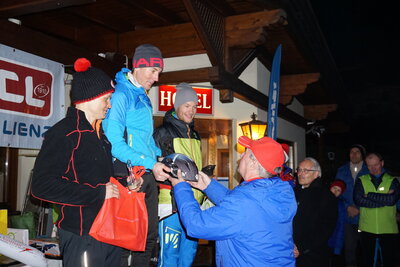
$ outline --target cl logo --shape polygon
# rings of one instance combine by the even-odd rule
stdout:
[[[0,98],[3,100],[16,103],[22,103],[24,100],[24,96],[18,94],[8,93],[6,90],[6,79],[17,81],[19,81],[18,77],[16,73],[5,70],[0,70]],[[42,108],[44,106],[45,102],[42,100],[34,99],[33,96],[33,91],[34,93],[32,82],[32,78],[31,76],[27,76],[26,78],[25,76],[25,99],[27,104],[31,106]]]
[[[0,106],[2,110],[46,117],[50,115],[51,111],[51,90],[53,82],[53,75],[49,72],[43,71],[33,67],[32,68],[1,60],[0,61]]]

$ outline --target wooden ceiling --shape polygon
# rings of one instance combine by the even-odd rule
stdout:
[[[0,43],[44,57],[64,64],[67,72],[72,72],[72,65],[77,57],[88,57],[95,66],[101,68],[113,76],[126,61],[125,55],[131,58],[136,47],[144,43],[150,43],[159,47],[165,57],[172,57],[207,53],[213,67],[206,68],[163,73],[159,83],[200,82],[210,81],[215,89],[220,90],[220,102],[232,102],[234,96],[257,106],[262,109],[267,110],[268,97],[238,79],[241,73],[256,56],[270,70],[273,55],[277,46],[282,43],[281,84],[279,116],[305,128],[307,120],[320,120],[336,109],[336,104],[340,104],[339,95],[343,89],[340,77],[335,66],[308,1],[286,0],[150,0],[143,1],[127,0],[67,0],[63,1],[43,0],[1,0],[0,5]],[[306,107],[305,119],[287,108],[295,95]],[[20,20],[21,25],[10,22],[9,18]],[[98,56],[99,52],[106,54],[106,58]]]

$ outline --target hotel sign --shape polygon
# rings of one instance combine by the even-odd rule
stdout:
[[[199,101],[198,102],[197,114],[213,114],[213,88],[192,87],[197,93]],[[176,90],[174,85],[162,85],[158,87],[158,111],[167,111],[172,108],[174,103]]]

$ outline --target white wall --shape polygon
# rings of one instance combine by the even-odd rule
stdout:
[[[17,204],[17,210],[22,210],[24,204],[28,186],[31,172],[33,168],[36,157],[39,150],[27,149],[19,149],[18,162],[18,171]]]
[[[36,157],[39,151],[38,149],[19,149],[18,154],[18,173],[17,177],[18,181],[17,192],[17,210],[22,210],[24,203],[30,176],[30,173],[33,168]],[[70,98],[69,94],[70,88],[70,82],[72,78],[72,75],[66,74],[64,76],[64,85],[65,83],[64,92],[65,96],[64,115],[67,109],[70,104]]]

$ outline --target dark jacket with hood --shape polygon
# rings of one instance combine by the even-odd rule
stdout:
[[[101,129],[98,134],[86,119],[85,113],[71,106],[67,112],[66,118],[62,119],[46,132],[42,146],[35,163],[32,181],[32,195],[39,199],[60,205],[60,214],[56,226],[79,235],[87,235],[104,201],[106,189],[105,185],[113,174],[111,151],[111,146]]]
[[[174,153],[181,153],[191,158],[196,164],[198,169],[201,170],[202,165],[201,144],[200,136],[196,130],[195,132],[193,121],[189,124],[179,119],[176,114],[175,109],[171,109],[164,116],[163,124],[155,130],[153,136],[157,146],[161,149],[163,157]],[[173,205],[172,212],[176,211],[175,203],[172,197],[171,190],[171,185],[169,181],[167,181],[160,185],[159,204],[159,214],[160,218],[170,215],[170,208],[165,209],[162,206],[166,204]],[[199,203],[203,200],[203,195],[200,190],[194,189],[195,197]]]

